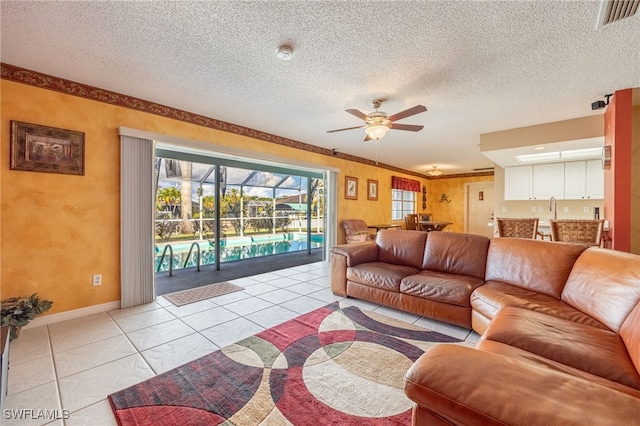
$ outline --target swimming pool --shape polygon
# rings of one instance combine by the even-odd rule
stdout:
[[[283,253],[307,250],[307,235],[303,233],[288,233],[286,234],[262,235],[251,237],[239,237],[225,238],[220,241],[221,246],[220,261],[225,262]],[[197,252],[195,246],[188,260],[186,259],[193,242],[171,243],[173,252],[172,269],[197,267]],[[200,265],[215,264],[215,246],[213,241],[195,241],[200,248],[201,260]],[[169,270],[169,250],[160,264],[162,254],[167,244],[156,244],[155,270],[159,272]],[[311,234],[311,248],[323,247],[323,234]]]

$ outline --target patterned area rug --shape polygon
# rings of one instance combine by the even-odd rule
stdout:
[[[245,289],[228,282],[221,282],[219,283],[198,287],[191,289],[182,291],[163,295],[164,298],[168,300],[176,306],[180,306],[211,298],[233,292],[243,290]]]
[[[411,423],[411,402],[403,393],[403,378],[410,366],[425,350],[439,342],[460,342],[460,340],[354,307],[341,308],[337,302],[284,323],[191,362],[109,396],[112,407],[120,425],[219,425],[229,426],[266,425],[407,425]]]

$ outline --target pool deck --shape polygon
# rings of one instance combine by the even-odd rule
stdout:
[[[166,271],[156,273],[156,296],[183,290],[258,274],[310,263],[318,262],[323,260],[323,248],[312,249],[310,255],[305,251],[285,253],[220,263],[220,270],[216,270],[214,265],[202,265],[199,272],[195,268],[175,269],[171,278]]]

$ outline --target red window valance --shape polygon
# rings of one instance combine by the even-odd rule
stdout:
[[[392,189],[404,190],[408,191],[417,192],[421,192],[420,186],[420,182],[416,180],[394,176],[392,176]]]

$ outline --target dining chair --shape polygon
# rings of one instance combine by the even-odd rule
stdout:
[[[499,237],[511,237],[535,239],[538,234],[538,226],[539,218],[496,218]]]
[[[405,218],[405,226],[407,230],[417,230],[419,229],[418,222],[418,215],[416,214],[407,214]]]
[[[583,244],[587,246],[600,246],[603,236],[604,220],[600,219],[550,219],[551,237],[552,241],[569,242]]]

